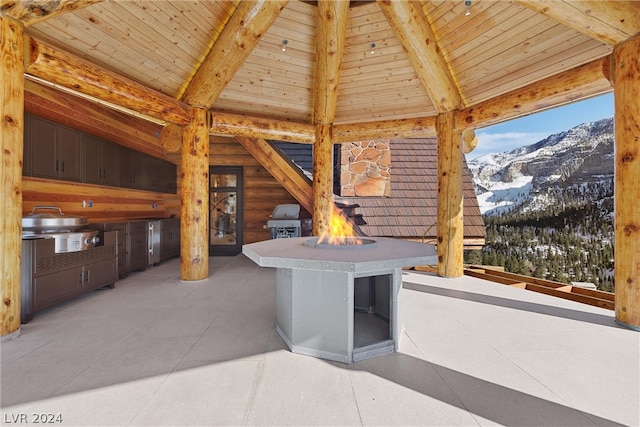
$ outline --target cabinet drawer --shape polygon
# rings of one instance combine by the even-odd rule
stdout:
[[[129,231],[130,235],[133,234],[146,233],[147,229],[147,221],[133,221],[129,223]]]

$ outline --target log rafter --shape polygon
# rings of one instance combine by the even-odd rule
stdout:
[[[408,55],[410,61],[438,112],[452,111],[463,106],[462,99],[448,66],[439,49],[436,38],[426,17],[417,2],[405,1],[377,0],[380,7]]]
[[[41,22],[64,13],[80,9],[103,1],[104,0],[61,0],[57,1],[45,0],[15,1],[17,0],[0,0],[0,12],[4,15],[11,17],[22,22],[25,27]]]
[[[188,105],[136,82],[55,47],[45,42],[29,37],[25,37],[25,42],[29,46],[25,53],[25,72],[30,75],[43,80],[66,88],[155,118],[182,125],[190,123],[190,109]]]
[[[640,8],[637,1],[605,1],[599,0],[577,1],[516,0],[520,4],[545,15],[558,22],[604,43],[614,46],[640,33]]]
[[[289,0],[262,0],[258,1],[243,1],[240,5],[194,76],[182,97],[183,101],[189,105],[210,108],[258,43],[263,35],[279,15]]]

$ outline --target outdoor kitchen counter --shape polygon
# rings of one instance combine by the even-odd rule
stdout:
[[[243,253],[260,266],[265,267],[347,272],[358,273],[400,267],[407,267],[419,265],[433,265],[437,263],[437,255],[433,245],[390,238],[375,237],[371,239],[376,243],[369,245],[354,245],[331,248],[308,247],[304,243],[313,238],[307,237],[299,237],[268,240],[243,246]]]
[[[373,243],[361,245],[327,246],[315,247],[316,237],[300,237],[276,239],[244,245],[242,252],[259,266],[276,268],[276,330],[287,346],[292,352],[344,363],[351,363],[397,350],[402,333],[402,324],[400,314],[400,291],[402,287],[402,267],[437,263],[437,257],[433,245],[388,238],[362,238]]]

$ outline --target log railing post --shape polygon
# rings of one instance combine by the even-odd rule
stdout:
[[[633,329],[640,330],[640,205],[638,201],[640,197],[640,127],[638,119],[640,115],[640,44],[640,36],[617,45],[613,53],[614,60],[613,68],[615,117],[615,180],[614,184],[615,256],[614,276],[615,284],[615,313],[617,322]]]
[[[3,253],[0,261],[1,275],[0,285],[1,293],[1,326],[0,336],[5,340],[18,336],[20,332],[21,278],[21,244],[22,191],[23,138],[24,132],[24,86],[23,47],[24,29],[21,23],[7,17],[0,16],[0,56],[1,60],[0,77],[0,91],[3,95],[0,101],[0,116],[1,120],[0,135],[0,195],[0,247]]]
[[[438,175],[437,210],[437,253],[438,257],[437,274],[444,277],[459,277],[463,275],[463,210],[462,161],[463,157],[462,142],[462,132],[454,127],[454,111],[439,114],[436,121],[438,145],[438,159],[437,163]]]
[[[191,123],[184,128],[181,162],[182,177],[181,192],[181,279],[187,281],[196,281],[208,278],[208,267],[209,193],[209,128],[208,111],[203,108],[193,108]]]

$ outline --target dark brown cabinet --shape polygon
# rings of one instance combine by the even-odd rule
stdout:
[[[90,291],[107,286],[113,287],[117,278],[116,232],[107,232],[103,234],[104,240],[102,245],[83,251],[64,253],[55,253],[55,239],[45,239],[23,240],[22,244],[21,287],[21,323],[26,323],[32,319],[34,313]]]
[[[22,174],[25,176],[32,176],[32,160],[31,162],[32,155],[31,116],[25,113],[24,124],[23,153],[23,167]]]
[[[28,134],[30,147],[31,174],[38,177],[80,181],[81,179],[80,157],[81,133],[77,131],[35,116],[32,116],[29,122],[29,130]]]
[[[82,136],[82,181],[95,184],[110,185],[114,186],[118,184],[118,146],[110,142],[84,133]]]
[[[128,223],[128,271],[145,270],[148,265],[148,254],[149,250],[148,243],[148,235],[147,220],[141,220],[139,221],[132,221]]]
[[[134,157],[134,162],[137,166],[136,170],[132,172],[134,183],[133,188],[137,188],[152,191],[167,193],[176,193],[176,165],[161,159],[143,155]]]
[[[112,231],[116,232],[117,238],[117,273],[119,278],[123,278],[127,276],[129,272],[128,261],[128,253],[127,234],[128,226],[127,222],[116,222],[112,223],[100,223],[92,224],[104,232],[108,231]]]
[[[160,257],[161,261],[165,260],[169,258],[179,256],[180,252],[180,219],[163,219],[161,223],[161,242]]]
[[[175,164],[111,142],[95,136],[87,134],[30,114],[25,114],[23,175],[66,180],[174,194],[177,192],[177,168]]]

